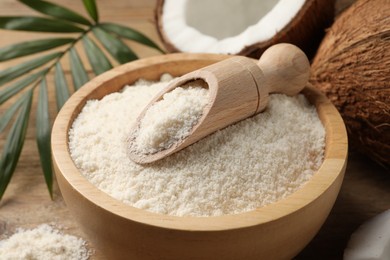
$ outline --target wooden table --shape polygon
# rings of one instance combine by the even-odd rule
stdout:
[[[371,217],[390,208],[390,171],[381,168],[365,157],[351,150],[345,178],[341,191],[334,207],[328,219],[318,234],[308,246],[298,255],[295,259],[341,259],[346,244],[351,234],[358,226]],[[54,199],[50,200],[42,174],[35,140],[34,115],[36,100],[35,101],[26,140],[16,172],[0,204],[0,239],[12,234],[17,227],[31,228],[43,223],[51,223],[63,228],[66,233],[86,238],[68,211],[57,186],[54,187]],[[126,0],[106,1],[98,0],[101,20],[125,24],[141,31],[158,42],[158,38],[153,23],[153,12],[154,0]],[[44,38],[53,35],[19,32],[0,31],[0,48],[13,43],[31,39]],[[37,15],[34,11],[13,0],[0,0],[0,16],[7,15]],[[156,51],[128,42],[141,57],[157,55]],[[86,15],[80,0],[56,1]],[[52,120],[56,114],[52,90],[49,94]],[[100,251],[89,245],[95,252],[91,259],[104,259]],[[1,70],[24,59],[17,60],[4,63],[0,63]],[[63,66],[69,81],[69,65],[65,59]],[[8,102],[0,107],[0,115],[12,103]],[[4,147],[5,137],[3,133],[0,137],[0,147]],[[345,7],[351,0],[339,2],[339,8]],[[48,79],[49,86],[53,86],[53,75],[49,74]]]

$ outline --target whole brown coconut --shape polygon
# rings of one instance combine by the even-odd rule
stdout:
[[[311,82],[318,88],[325,92],[339,110],[344,119],[348,131],[350,142],[367,155],[386,167],[390,166],[390,0],[360,0],[340,15],[327,33],[319,48],[312,65],[312,73]]]
[[[257,42],[253,44],[247,44],[243,41],[241,50],[230,54],[247,56],[255,58],[259,58],[264,51],[269,47],[275,44],[284,42],[293,44],[301,48],[309,58],[313,56],[323,36],[326,28],[333,22],[334,14],[334,5],[336,0],[306,0],[299,11],[288,24],[279,31],[275,31],[274,36],[268,40]],[[166,49],[170,52],[186,52],[180,47],[165,33],[162,15],[163,17],[163,8],[166,0],[157,0],[155,12],[156,25],[160,38]],[[227,25],[223,23],[219,25],[221,29],[226,29]],[[236,11],[228,16],[233,16],[238,15]],[[200,52],[208,52],[207,48]],[[225,8],[222,4],[219,8]],[[244,0],[242,4],[247,4]],[[272,0],[271,2],[276,2],[278,1]],[[192,39],[188,39],[190,42]],[[211,2],[215,0],[210,0]],[[262,1],[266,0],[258,0]]]

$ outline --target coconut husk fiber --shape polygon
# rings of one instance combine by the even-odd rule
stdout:
[[[339,110],[346,124],[350,144],[385,167],[390,167],[390,0],[359,0],[340,15],[328,31],[322,42],[312,63],[312,70],[311,83],[324,92]]]

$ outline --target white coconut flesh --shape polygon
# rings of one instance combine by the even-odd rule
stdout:
[[[169,40],[176,48],[183,52],[198,52],[211,53],[234,54],[238,53],[246,46],[269,40],[285,27],[297,14],[304,4],[306,0],[165,0],[162,11],[162,29]]]
[[[352,235],[347,247],[344,252],[344,260],[390,260],[390,209],[369,220],[356,230]]]

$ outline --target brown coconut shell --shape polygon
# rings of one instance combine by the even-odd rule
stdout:
[[[327,33],[319,48],[312,65],[312,71],[311,82],[326,94],[339,110],[344,119],[348,131],[350,143],[354,144],[358,149],[386,167],[390,167],[390,0],[360,0],[340,15]]]
[[[284,42],[293,44],[301,48],[309,58],[313,56],[324,34],[324,28],[327,28],[333,22],[334,12],[335,0],[306,0],[306,1],[298,13],[280,32],[276,33],[274,37],[267,41],[257,43],[252,45],[244,46],[240,52],[230,54],[241,55],[255,58],[259,58],[264,51],[269,47],[275,44]],[[162,25],[162,13],[164,2],[164,0],[157,0],[155,11],[155,16],[157,31],[167,51],[172,52],[181,52],[181,50],[171,42],[164,32]]]

